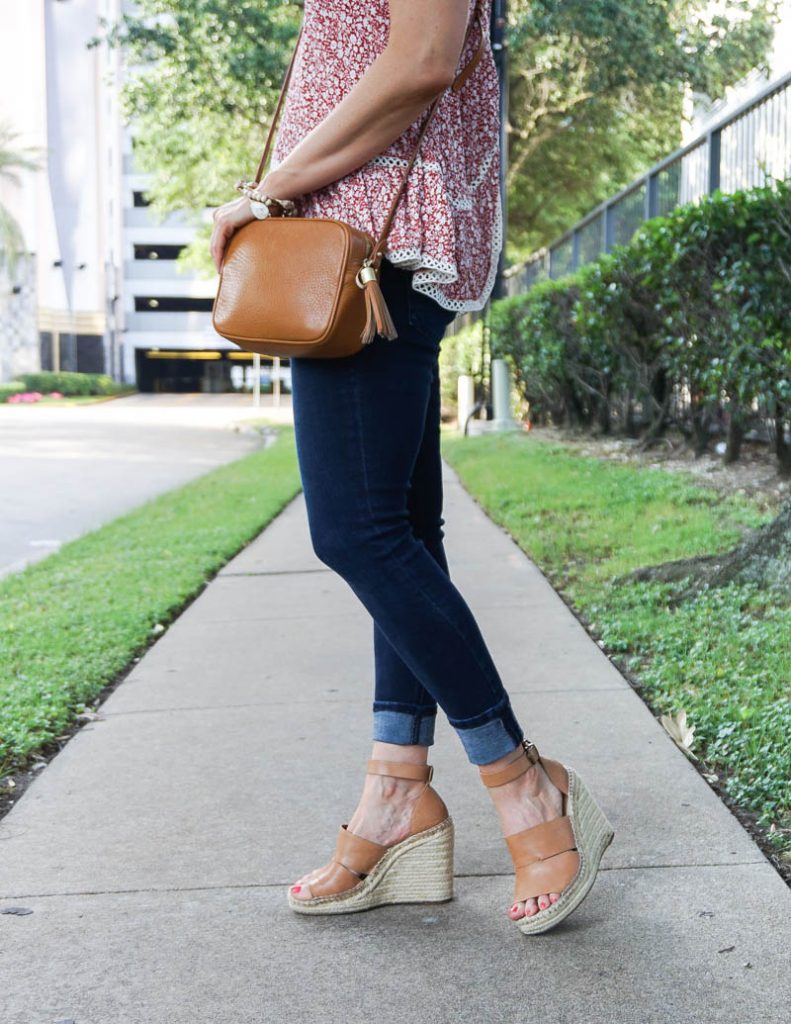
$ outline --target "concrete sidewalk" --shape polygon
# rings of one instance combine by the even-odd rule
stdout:
[[[524,937],[504,914],[513,896],[510,863],[488,796],[442,715],[432,756],[436,784],[457,823],[456,896],[450,904],[384,907],[362,914],[322,918],[296,916],[286,907],[286,886],[331,855],[338,826],[354,810],[369,749],[372,664],[370,618],[347,586],[312,554],[301,496],[201,594],[101,707],[101,720],[87,724],[41,774],[0,826],[0,910],[22,906],[33,913],[0,916],[0,1020],[5,1024],[177,1024],[513,1022],[551,1024],[788,1023],[791,894],[748,835],[705,783],[529,560],[481,511],[446,467],[446,537],[453,578],[474,609],[529,737],[547,754],[578,767],[615,826],[616,836],[591,895],[565,923],[542,936]]]

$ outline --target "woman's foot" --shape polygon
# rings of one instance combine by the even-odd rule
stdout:
[[[517,778],[505,784],[489,788],[501,826],[503,835],[507,836],[560,816],[562,812],[562,793],[550,780],[542,764],[538,762]],[[514,903],[507,911],[509,917],[514,921],[526,916],[533,917],[559,899],[560,893],[546,893],[527,900]],[[482,767],[483,772],[499,770],[516,759],[512,754]],[[520,745],[519,756],[524,757],[524,751]]]
[[[366,773],[362,794],[356,810],[348,822],[348,830],[354,834],[383,845],[391,845],[405,838],[409,832],[410,821],[415,803],[426,785],[425,781],[405,779]],[[397,761],[425,765],[427,761],[428,747],[396,745],[376,741],[373,746],[372,758],[390,761]],[[310,885],[317,882],[331,868],[329,863],[299,878],[290,890],[296,899],[310,899],[312,895]]]

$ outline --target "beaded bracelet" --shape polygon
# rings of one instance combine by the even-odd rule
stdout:
[[[240,192],[249,199],[255,202],[262,203],[268,207],[271,212],[273,203],[280,208],[282,215],[293,215],[296,211],[296,204],[291,200],[279,199],[265,194],[259,191],[258,187],[258,183],[241,180],[235,186],[236,190]]]

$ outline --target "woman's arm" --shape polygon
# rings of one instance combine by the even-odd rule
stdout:
[[[335,108],[298,143],[278,167],[265,175],[261,188],[264,193],[288,200],[320,188],[350,173],[384,150],[408,128],[428,106],[453,80],[467,26],[467,0],[390,0],[390,28],[386,46]]]
[[[467,27],[467,0],[389,0],[390,22],[387,45],[335,108],[294,147],[287,157],[261,180],[260,191],[277,198],[290,199],[320,188],[347,175],[384,150],[407,129],[430,104],[453,81]],[[211,248],[212,257],[219,272],[227,243],[238,228],[254,219],[247,198],[227,202],[215,211]]]

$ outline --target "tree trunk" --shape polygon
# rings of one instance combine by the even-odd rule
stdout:
[[[742,444],[744,436],[744,422],[741,409],[736,403],[732,403],[731,405],[727,436],[726,448],[724,456],[724,464],[732,464],[740,458]]]
[[[669,582],[686,578],[690,580],[689,586],[671,603],[677,604],[699,592],[703,586],[714,587],[735,583],[749,582],[772,588],[786,595],[791,595],[791,499],[787,499],[774,520],[754,531],[732,550],[718,555],[706,555],[695,558],[678,560],[636,570],[626,576],[625,580]]]
[[[786,410],[780,402],[776,403],[775,428],[775,449],[778,461],[778,470],[781,476],[791,476],[791,446],[785,440]]]
[[[702,402],[699,403],[693,400],[691,412],[692,420],[693,449],[696,458],[702,456],[707,452],[709,444],[709,434],[710,418],[708,406]]]
[[[605,396],[598,400],[598,406],[597,416],[600,433],[605,436],[610,435],[612,426],[611,417],[611,407],[609,401],[609,397]]]
[[[734,582],[753,582],[772,587],[791,593],[791,499],[787,499],[775,520],[755,531],[728,554],[709,580],[710,586],[719,586]]]
[[[641,439],[638,446],[638,450],[644,451],[650,448],[663,436],[665,432],[671,397],[670,392],[666,393],[663,406],[659,409],[644,435]]]

